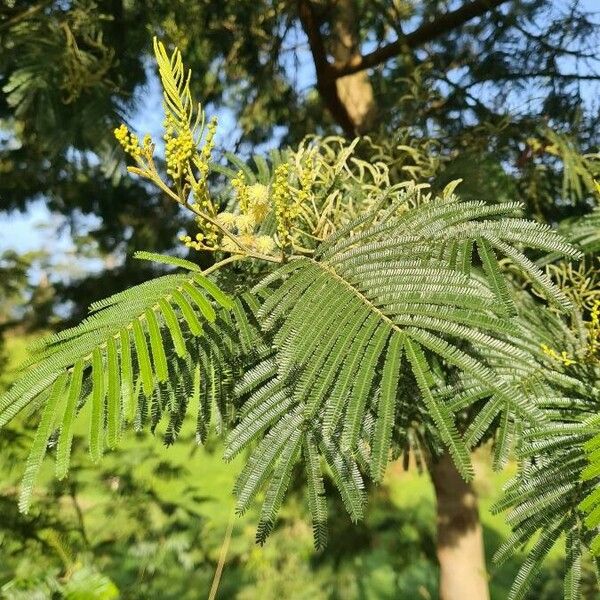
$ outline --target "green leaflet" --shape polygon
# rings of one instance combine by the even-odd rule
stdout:
[[[326,378],[330,373],[330,368],[335,374],[340,364],[336,361],[331,362],[327,360],[334,354],[345,354],[348,350],[345,344],[351,341],[344,328],[340,326],[340,320],[345,318],[351,323],[351,331],[354,331],[364,317],[364,312],[360,310],[356,311],[356,304],[352,298],[344,298],[330,311],[330,315],[320,321],[319,327],[314,329],[314,335],[308,340],[293,345],[293,362],[301,366],[301,373],[295,386],[294,393],[300,402],[309,397],[318,398],[318,392],[312,389],[318,378]],[[311,406],[307,406],[307,413],[311,410]],[[353,319],[352,311],[357,316]]]
[[[101,458],[103,451],[105,395],[105,387],[103,357],[99,348],[95,348],[93,352],[92,361],[92,374],[93,382],[91,412],[90,423],[89,444],[90,454],[92,461],[96,462]]]
[[[565,295],[550,279],[545,273],[523,254],[517,251],[510,245],[500,240],[487,236],[490,243],[507,256],[531,278],[539,287],[549,301],[562,310],[565,311],[572,309],[572,303]]]
[[[499,471],[504,467],[507,462],[509,457],[511,440],[514,436],[514,424],[510,417],[511,417],[508,403],[505,403],[502,412],[501,421],[499,425],[494,446],[493,463],[493,469]]]
[[[437,427],[440,437],[447,447],[459,472],[467,481],[473,478],[473,472],[468,450],[456,429],[452,415],[445,405],[437,400],[433,395],[429,387],[427,373],[429,369],[426,359],[419,345],[409,338],[405,339],[405,349],[423,399]]]
[[[580,597],[581,577],[582,542],[580,538],[580,534],[577,528],[573,527],[567,534],[566,541],[566,560],[567,568],[564,579],[564,596],[565,600],[576,600]]]
[[[340,448],[332,441],[328,442],[324,441],[319,444],[322,455],[329,470],[329,473],[333,483],[339,492],[345,507],[351,517],[352,521],[356,522],[362,519],[364,515],[364,505],[365,501],[364,490],[364,484],[356,463],[351,457],[342,453]]]
[[[360,364],[368,345],[368,343],[376,330],[378,323],[376,317],[370,316],[362,325],[360,330],[355,339],[356,349],[344,363],[337,376],[337,380],[324,408],[324,421],[325,431],[329,433],[336,427],[343,413],[343,411],[348,401],[348,396],[353,385],[356,376],[360,369]]]
[[[169,376],[167,364],[167,358],[165,352],[159,324],[155,312],[149,308],[144,314],[146,318],[152,356],[156,377],[159,382],[166,382]]]
[[[138,319],[133,322],[133,330],[135,347],[137,359],[137,363],[141,376],[142,385],[145,396],[149,398],[152,394],[154,390],[154,378],[146,337],[142,325]]]
[[[123,400],[123,408],[132,406],[134,398],[134,380],[129,331],[127,328],[122,328],[119,333],[121,368],[121,393]],[[126,414],[131,414],[126,409]]]
[[[5,393],[0,399],[0,427],[3,427],[34,399],[48,389],[56,379],[58,374],[52,370],[48,372],[44,371],[38,371],[30,376],[27,374]]]
[[[189,271],[192,271],[200,273],[202,272],[201,268],[195,263],[178,257],[168,256],[146,251],[136,251],[134,254],[134,258],[142,260],[146,260],[178,267],[181,267]]]
[[[233,308],[233,300],[219,289],[211,280],[204,276],[198,274],[193,277],[195,283],[205,289],[221,307],[230,310]]]
[[[272,530],[278,512],[291,479],[293,469],[299,457],[302,440],[302,431],[298,429],[292,432],[278,460],[265,495],[265,498],[262,506],[256,538],[258,543],[262,545]]]
[[[523,600],[539,572],[542,562],[551,549],[553,545],[560,535],[563,525],[563,519],[559,519],[558,523],[541,532],[539,539],[536,543],[518,572],[509,594],[508,600]]]
[[[303,452],[308,491],[308,503],[312,521],[314,543],[317,550],[326,547],[328,535],[327,520],[327,506],[320,457],[315,443],[312,434],[308,433],[303,440]]]
[[[377,417],[372,442],[372,451],[370,468],[372,478],[379,483],[382,479],[387,466],[397,401],[397,390],[402,358],[403,340],[400,335],[394,334],[390,339],[386,353],[381,382],[381,389],[377,402]]]
[[[233,304],[232,311],[239,329],[240,335],[240,342],[243,352],[248,353],[252,352],[254,347],[255,335],[253,331],[241,299],[237,298]]]
[[[84,363],[80,360],[75,365],[70,377],[66,404],[62,423],[60,429],[60,434],[58,439],[56,465],[56,478],[63,479],[68,473],[71,448],[73,436],[73,423],[76,415],[77,405],[81,391],[84,367]]]
[[[294,398],[289,394],[289,390],[285,389],[281,389],[271,395],[266,397],[264,401],[246,414],[244,418],[228,436],[224,458],[230,460],[235,457],[238,453],[252,441],[256,439],[257,435],[267,427],[283,417],[287,413],[294,403]]]
[[[500,413],[504,405],[504,401],[502,397],[495,395],[490,399],[471,422],[465,436],[465,443],[473,449],[486,432],[494,418]]]
[[[362,307],[358,307],[354,315],[350,314],[347,323],[342,326],[338,326],[334,334],[330,336],[331,343],[325,346],[327,356],[324,362],[320,364],[314,361],[314,371],[318,378],[314,382],[305,374],[305,384],[308,396],[307,417],[310,418],[320,406],[330,389],[343,366],[347,356],[351,353],[357,335],[368,316]],[[320,366],[320,372],[317,371]]]
[[[367,354],[356,379],[354,383],[346,411],[341,439],[342,450],[353,448],[357,442],[359,433],[364,420],[364,412],[371,388],[377,364],[390,334],[389,329],[385,326],[379,328],[373,336],[367,348]]]
[[[200,291],[188,282],[184,282],[183,287],[184,291],[189,295],[199,308],[201,313],[206,320],[211,323],[215,321],[216,317],[216,312],[210,303]]]
[[[24,513],[28,513],[34,484],[46,452],[47,443],[52,430],[53,423],[56,417],[55,411],[60,400],[67,378],[67,374],[63,373],[57,378],[52,387],[49,398],[45,406],[40,423],[37,430],[26,465],[25,472],[22,479],[19,501],[19,510]]]
[[[120,382],[119,363],[116,339],[112,336],[107,342],[106,356],[107,358],[107,377],[108,381],[107,390],[107,446],[112,449],[116,447],[121,429],[121,419],[120,390],[121,386]]]
[[[187,353],[185,342],[177,315],[171,305],[162,297],[159,301],[159,305],[161,313],[169,330],[174,346],[175,350],[180,357],[185,357]]]
[[[498,265],[497,259],[489,243],[483,238],[477,238],[477,244],[478,252],[482,262],[485,272],[494,292],[505,308],[508,315],[514,316],[516,313],[516,307],[511,297],[506,278],[502,274]]]
[[[236,482],[235,491],[237,498],[236,510],[239,514],[243,514],[252,500],[271,474],[274,466],[279,457],[284,453],[294,431],[298,430],[302,421],[301,408],[297,407],[294,411],[285,415],[267,434],[253,452]]]
[[[203,332],[201,323],[195,312],[189,302],[179,290],[173,290],[172,297],[181,310],[184,318],[192,334],[198,336],[202,335]]]

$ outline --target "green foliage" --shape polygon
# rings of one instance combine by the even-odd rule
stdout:
[[[393,204],[382,214],[376,209],[339,231],[320,247],[315,257],[292,260],[266,279],[270,288],[278,278],[282,282],[265,301],[257,314],[274,337],[275,360],[270,356],[244,376],[237,393],[247,396],[245,413],[229,440],[228,457],[261,437],[238,484],[238,510],[243,511],[271,473],[271,485],[278,489],[280,478],[291,478],[293,459],[306,458],[310,497],[319,486],[310,452],[299,454],[298,423],[305,431],[307,448],[318,449],[353,519],[362,516],[362,483],[355,461],[370,448],[376,451],[367,463],[375,467],[374,479],[380,479],[386,464],[391,433],[391,418],[409,399],[401,395],[416,383],[422,403],[411,402],[409,420],[425,420],[448,449],[464,477],[471,477],[470,456],[446,401],[439,399],[434,368],[443,363],[474,378],[492,397],[485,418],[477,417],[466,436],[471,444],[481,438],[499,411],[535,422],[541,416],[537,407],[518,390],[519,380],[538,372],[539,364],[521,348],[498,338],[512,329],[504,319],[510,295],[498,293],[499,266],[484,239],[531,269],[550,298],[568,307],[568,301],[532,263],[505,241],[527,243],[545,250],[556,248],[577,256],[553,231],[516,219],[500,218],[517,210],[515,205],[490,206],[441,198],[406,211]],[[487,251],[483,271],[469,265],[470,276],[448,260],[461,245],[477,243]],[[480,356],[484,351],[519,365],[519,377],[499,377]],[[321,545],[322,508],[312,501],[316,545]],[[267,521],[259,526],[259,541],[269,532],[274,512],[269,508]],[[405,381],[399,381],[403,346],[409,367]],[[336,463],[342,455],[348,464]]]
[[[255,145],[275,138],[294,145],[310,133],[339,134],[339,126],[328,110],[328,96],[307,76],[296,77],[295,65],[315,62],[304,42],[305,30],[296,3],[266,0],[251,3],[199,1],[193,5],[157,0],[151,4],[105,0],[78,0],[71,2],[6,0],[0,19],[0,75],[8,100],[0,108],[4,143],[0,149],[0,210],[25,209],[30,201],[43,195],[49,210],[77,220],[81,213],[101,218],[103,225],[89,234],[101,257],[114,254],[124,261],[115,269],[58,287],[53,303],[74,302],[74,318],[80,318],[89,302],[152,276],[124,254],[125,240],[129,249],[172,250],[176,234],[190,224],[173,210],[168,215],[153,190],[120,177],[120,159],[109,134],[116,121],[145,109],[155,74],[146,67],[151,48],[148,31],[160,31],[166,40],[182,49],[193,72],[189,87],[213,107],[230,109],[243,135],[241,149],[246,155]],[[408,0],[397,5],[347,2],[358,7],[350,33],[353,48],[359,49],[367,39],[380,46],[420,25],[436,34],[426,40],[430,59],[416,62],[413,46],[399,48],[396,57],[365,76],[379,115],[372,130],[373,148],[361,151],[361,159],[373,156],[392,163],[392,182],[410,179],[444,182],[470,174],[462,189],[463,198],[493,201],[519,198],[535,214],[553,222],[575,207],[579,213],[586,207],[587,197],[572,203],[561,197],[563,167],[555,155],[535,155],[528,142],[533,137],[552,146],[540,124],[549,123],[558,131],[569,132],[569,143],[591,153],[597,141],[597,114],[586,109],[586,87],[597,46],[597,29],[590,9],[575,2],[532,2],[523,7],[510,4],[449,29],[430,25],[456,7],[450,2]],[[346,63],[339,41],[345,13],[335,1],[304,2],[313,6],[331,64]],[[507,109],[513,102],[491,102],[517,94],[519,111]],[[453,68],[460,68],[461,78],[447,78]],[[40,314],[45,326],[51,313]]]
[[[32,403],[45,402],[43,416],[34,441],[24,477],[20,505],[23,511],[27,512],[35,478],[45,454],[49,439],[54,429],[58,431],[56,475],[63,478],[67,473],[74,423],[90,400],[89,450],[94,461],[101,457],[105,443],[112,449],[116,446],[126,420],[140,427],[149,417],[151,429],[155,429],[164,412],[170,418],[165,440],[172,444],[180,428],[188,401],[200,394],[214,398],[214,392],[207,389],[194,391],[195,370],[215,369],[215,362],[222,358],[227,346],[215,350],[215,327],[219,327],[220,337],[231,335],[210,302],[217,302],[220,309],[231,309],[233,305],[230,299],[194,267],[185,273],[163,276],[113,296],[92,306],[90,316],[81,325],[42,339],[33,345],[31,358],[24,365],[25,371],[19,382],[4,395],[0,404],[0,419],[3,425]],[[187,264],[182,261],[171,260],[179,266]]]
[[[571,240],[583,249],[586,253],[593,254],[600,252],[600,207],[596,207],[593,211],[578,219],[571,219],[561,224],[562,228],[569,236]]]
[[[585,362],[587,339],[576,336],[562,316],[541,310],[530,297],[521,293],[518,302],[521,309],[518,338],[511,334],[512,340],[533,340],[528,349],[540,364],[540,372],[529,382],[523,377],[524,393],[544,418],[537,420],[523,420],[511,414],[507,422],[496,423],[494,432],[496,453],[502,455],[506,450],[506,428],[513,442],[519,463],[518,473],[505,487],[503,495],[493,508],[495,512],[510,510],[507,520],[513,531],[496,552],[495,561],[500,564],[522,549],[526,549],[527,557],[519,570],[508,596],[511,600],[526,597],[540,572],[543,563],[554,545],[562,539],[566,544],[565,598],[579,598],[582,554],[587,547],[593,551],[591,521],[583,519],[580,510],[591,510],[597,495],[598,475],[587,464],[584,448],[590,446],[590,439],[597,431],[597,416],[599,395],[597,366]],[[478,384],[463,380],[461,387],[466,389],[465,400],[482,401]],[[491,356],[494,372],[503,372],[509,367]],[[573,359],[562,360],[557,353],[548,351],[548,343],[553,348],[560,348]],[[499,466],[502,461],[499,455],[494,462]]]

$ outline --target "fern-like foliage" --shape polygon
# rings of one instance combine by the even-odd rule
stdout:
[[[598,429],[598,411],[600,396],[596,367],[583,361],[582,340],[567,325],[561,316],[540,308],[532,299],[522,295],[519,302],[524,311],[516,325],[519,333],[510,335],[511,341],[527,351],[540,367],[521,379],[521,391],[544,417],[536,422],[493,415],[495,442],[495,466],[500,467],[506,459],[508,446],[513,442],[519,466],[517,475],[510,481],[493,511],[508,511],[508,522],[514,531],[496,552],[495,561],[501,563],[518,551],[528,548],[527,557],[518,572],[509,595],[509,600],[525,599],[541,568],[543,562],[555,543],[563,538],[566,546],[565,600],[579,598],[582,556],[588,547],[597,554],[599,542],[593,543],[594,516],[585,518],[582,509],[593,513],[598,497],[597,488],[600,470],[587,462],[585,448],[592,452]],[[487,399],[489,394],[474,382],[463,381],[462,406]],[[515,378],[514,363],[509,367],[498,356],[490,357],[495,373],[508,373]],[[491,404],[486,401],[480,414],[486,411]],[[457,396],[454,406],[461,403],[461,397]]]
[[[402,419],[399,408],[406,402],[445,445],[465,479],[472,477],[468,442],[479,439],[499,412],[535,423],[544,416],[515,383],[539,369],[529,352],[506,340],[513,329],[506,316],[515,312],[514,300],[499,267],[496,252],[508,256],[535,278],[548,299],[565,308],[570,302],[514,244],[526,244],[542,250],[578,254],[550,229],[514,218],[505,218],[519,210],[517,205],[488,206],[483,203],[462,203],[447,197],[404,212],[399,204],[387,207],[384,216],[377,207],[340,230],[319,248],[314,258],[295,258],[268,277],[257,289],[273,289],[257,314],[265,330],[272,333],[276,353],[246,373],[236,392],[245,399],[240,423],[229,436],[226,459],[260,439],[237,483],[238,510],[242,513],[264,485],[267,491],[257,538],[263,542],[271,528],[296,463],[304,462],[317,545],[323,544],[325,510],[315,491],[323,486],[314,453],[319,453],[353,520],[362,516],[364,499],[360,465],[376,482],[381,480],[387,463],[395,424]],[[465,441],[457,426],[455,412],[463,407],[449,402],[439,393],[443,379],[438,375],[442,365],[475,379],[491,398],[486,416],[475,421]],[[486,361],[485,352],[515,363],[514,372],[499,377]],[[416,397],[404,398],[406,388],[417,390]],[[481,266],[476,265],[472,247],[477,248]]]
[[[569,220],[560,226],[567,236],[587,254],[594,254],[600,252],[600,207],[596,207],[594,211],[580,218]]]
[[[43,405],[42,414],[25,471],[20,502],[20,509],[27,512],[34,482],[53,432],[57,431],[56,474],[60,479],[67,474],[75,420],[84,417],[89,420],[89,450],[93,460],[99,460],[105,446],[116,447],[126,418],[141,428],[147,421],[154,430],[164,412],[170,417],[165,440],[170,442],[177,436],[189,398],[203,396],[200,409],[205,411],[210,396],[208,388],[202,395],[200,387],[221,386],[226,365],[227,342],[233,331],[216,309],[233,309],[233,303],[194,263],[162,256],[161,261],[185,268],[183,273],[165,275],[114,295],[91,306],[91,314],[82,324],[36,342],[21,378],[0,400],[0,425],[4,425],[26,407]],[[146,252],[140,258],[156,258]]]

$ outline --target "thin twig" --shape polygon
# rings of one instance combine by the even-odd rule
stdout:
[[[208,600],[215,600],[218,590],[223,570],[229,547],[233,530],[235,518],[235,510],[232,508],[227,528],[220,552],[219,559],[209,595]]]

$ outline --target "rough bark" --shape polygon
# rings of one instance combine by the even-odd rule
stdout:
[[[337,94],[346,110],[357,134],[364,134],[374,128],[376,116],[376,106],[373,89],[367,70],[362,70],[355,73],[340,77],[336,79]],[[336,63],[351,63],[360,58],[360,41],[358,28],[359,18],[354,0],[337,0],[332,28],[332,55]]]
[[[488,580],[485,562],[483,535],[478,511],[477,496],[471,484],[464,481],[454,465],[450,456],[446,453],[436,462],[432,462],[429,470],[435,490],[437,503],[437,554],[440,567],[440,600],[489,600]]]
[[[448,13],[443,13],[433,20],[425,22],[414,31],[363,56],[359,54],[344,63],[338,62],[332,66],[334,73],[339,76],[353,73],[382,64],[403,52],[421,47],[430,42],[462,26],[474,18],[480,17],[506,3],[511,0],[473,0]]]
[[[347,76],[340,76],[335,73],[329,58],[330,54],[336,62],[345,63],[360,59],[360,41],[357,26],[356,4],[354,0],[339,0],[329,6],[332,34],[326,43],[321,32],[324,16],[320,14],[310,0],[298,0],[298,13],[304,30],[308,38],[317,76],[317,88],[324,103],[332,116],[348,136],[366,133],[373,128],[376,112],[375,99],[368,73],[364,71],[353,73]]]
[[[336,77],[333,72],[332,67],[328,59],[328,55],[321,31],[321,20],[317,14],[315,8],[310,0],[298,0],[298,12],[301,24],[307,36],[317,76],[317,88],[324,104],[334,119],[342,128],[347,136],[355,135],[355,129],[354,124],[344,104],[339,97],[336,82]]]

